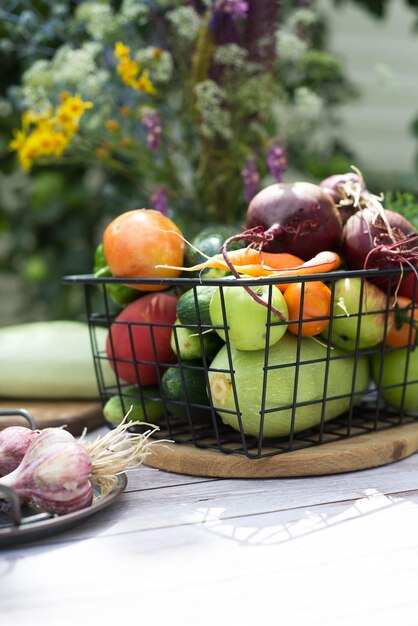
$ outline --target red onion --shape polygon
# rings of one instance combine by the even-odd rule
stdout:
[[[263,227],[268,238],[263,246],[264,250],[270,252],[285,252],[296,255],[304,260],[308,260],[323,250],[339,251],[342,228],[342,222],[334,203],[329,194],[317,185],[305,182],[281,183],[270,185],[258,193],[249,204],[246,217],[246,228],[251,229]]]
[[[26,452],[19,466],[12,472],[1,479],[0,484],[10,487],[24,500],[32,500],[44,510],[58,515],[71,512],[91,505],[93,494],[93,490],[90,480],[92,466],[90,456],[84,447],[77,443],[69,432],[59,429],[45,429],[32,442]]]
[[[387,210],[382,207],[373,206],[358,211],[348,219],[343,231],[342,253],[348,269],[376,269],[387,270],[392,268],[401,270],[403,266],[414,266],[418,257],[418,234],[411,224],[400,214]],[[389,278],[388,274],[383,276],[372,277],[368,279],[382,288],[386,288]],[[396,290],[399,280],[392,280],[392,291]]]
[[[330,176],[320,182],[320,187],[324,189],[332,198],[336,205],[344,225],[349,217],[364,205],[364,200],[368,195],[364,180],[360,172],[358,170],[357,173],[352,172],[348,172],[344,174]]]
[[[37,432],[26,427],[18,426],[10,426],[0,432],[0,476],[4,476],[17,468],[33,439],[37,436]]]
[[[110,491],[117,482],[117,474],[140,464],[151,451],[151,447],[162,442],[148,441],[149,437],[158,429],[153,427],[144,433],[128,433],[128,428],[145,425],[138,421],[127,422],[126,418],[117,428],[92,442],[86,443],[82,440],[78,443],[69,432],[59,428],[49,428],[42,431],[32,440],[17,468],[0,479],[0,484],[13,489],[23,501],[33,501],[47,512],[60,515],[72,512],[88,506],[93,502],[93,484],[100,485],[102,496]]]
[[[415,267],[415,272],[409,273],[402,278],[399,287],[398,294],[411,299],[418,303],[418,275],[417,273],[418,267]]]

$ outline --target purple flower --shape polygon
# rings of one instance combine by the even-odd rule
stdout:
[[[287,154],[284,148],[278,144],[273,144],[269,150],[267,161],[268,168],[271,176],[278,182],[282,182],[282,175],[287,169]]]
[[[154,193],[150,198],[150,201],[154,208],[156,210],[166,216],[168,215],[168,197],[167,192],[164,186],[160,186]]]
[[[158,113],[152,112],[148,112],[142,117],[141,122],[145,127],[148,131],[147,138],[147,145],[153,152],[157,151],[160,146],[161,140],[161,133],[160,118]]]
[[[233,20],[246,19],[249,8],[249,4],[247,0],[223,0],[221,3],[220,8],[223,12],[230,15]]]
[[[255,158],[250,155],[247,159],[245,168],[241,172],[242,177],[244,182],[244,192],[247,203],[248,201],[249,203],[256,194],[258,190],[258,186],[260,181],[260,177],[257,171],[256,167]]]

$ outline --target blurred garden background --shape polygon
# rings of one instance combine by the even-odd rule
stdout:
[[[307,180],[317,182],[331,174],[347,172],[354,163],[362,172],[372,192],[385,194],[385,208],[395,207],[418,226],[418,0],[303,0],[299,1],[249,0],[55,0],[2,0],[0,12],[0,325],[40,319],[83,319],[84,310],[82,289],[62,285],[63,275],[91,273],[95,249],[106,224],[118,214],[137,207],[156,208],[168,214],[190,238],[207,223],[231,223],[240,228],[249,199],[261,188],[275,181]]]

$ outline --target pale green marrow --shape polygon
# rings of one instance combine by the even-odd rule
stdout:
[[[23,324],[0,328],[0,397],[19,399],[97,399],[99,395],[91,346],[88,325],[82,322],[70,321],[50,321]],[[115,375],[105,358],[100,360],[105,385],[116,385]],[[99,327],[95,329],[98,348],[105,356],[105,348],[107,329]]]
[[[360,355],[356,363],[353,357],[335,348],[331,352],[329,366],[327,368],[327,348],[309,337],[302,337],[298,358],[298,339],[287,332],[282,339],[269,349],[268,360],[269,369],[266,382],[265,404],[262,408],[265,358],[265,350],[253,351],[230,350],[237,398],[242,421],[243,433],[259,437],[261,426],[261,412],[264,407],[263,430],[264,437],[287,436],[291,430],[293,414],[292,407],[294,400],[297,405],[294,417],[294,432],[299,432],[318,425],[322,417],[324,390],[327,398],[324,409],[324,420],[327,421],[340,415],[350,408],[354,377],[354,391],[359,394],[367,389],[370,378],[368,358]],[[236,430],[240,429],[227,348],[223,346],[211,364],[209,378],[213,404],[222,421]],[[299,357],[299,367],[297,372],[295,365]],[[360,395],[356,395],[353,401],[358,401]]]

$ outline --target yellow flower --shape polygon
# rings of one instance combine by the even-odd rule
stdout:
[[[31,125],[37,125],[42,122],[47,122],[48,118],[51,116],[52,112],[51,107],[41,112],[29,109],[22,114],[22,126],[23,130],[27,130]]]
[[[115,46],[115,54],[119,61],[117,68],[117,72],[124,83],[133,88],[144,93],[156,94],[154,86],[149,77],[149,73],[145,69],[140,75],[141,69],[140,63],[130,57],[130,48],[119,42]],[[156,56],[157,56],[161,53],[159,48],[154,49]]]
[[[124,117],[129,117],[131,114],[131,109],[126,105],[122,105],[119,110],[120,114]]]
[[[67,137],[62,133],[55,133],[53,136],[53,154],[58,157],[61,156],[70,141],[68,137]]]
[[[88,101],[83,101],[79,95],[73,96],[64,91],[61,95],[61,99],[63,104],[57,109],[57,115],[63,114],[67,114],[73,119],[78,120],[82,115],[86,109],[90,109],[93,107],[93,103]]]
[[[25,146],[19,151],[18,156],[19,161],[21,166],[23,170],[28,171],[31,169],[35,155],[31,153],[31,149]]]
[[[14,151],[18,151],[22,148],[25,143],[27,138],[25,132],[22,130],[14,129],[16,130],[13,130],[14,139],[9,143],[9,149]]]
[[[22,115],[22,130],[14,130],[14,137],[9,146],[11,150],[17,151],[19,161],[23,169],[29,170],[36,160],[43,157],[60,157],[79,128],[79,121],[85,110],[94,106],[91,102],[83,101],[79,95],[72,96],[67,92],[62,92],[60,96],[62,104],[54,112],[51,108],[40,113],[30,109]]]
[[[125,59],[118,65],[117,71],[121,78],[124,83],[128,85],[133,87],[135,86],[136,78],[140,70],[139,63],[131,59]]]
[[[115,45],[114,51],[115,55],[119,60],[129,57],[130,53],[130,48],[122,43],[122,42],[118,41]]]
[[[105,122],[105,126],[108,130],[113,131],[115,131],[119,129],[119,124],[117,120],[113,119],[110,119]]]
[[[18,155],[19,161],[23,169],[27,171],[30,169],[35,159],[39,158],[40,152],[38,139],[35,135],[30,135],[25,142],[18,151]]]
[[[140,91],[146,93],[155,94],[156,92],[154,86],[149,77],[149,75],[148,71],[144,70],[144,71],[136,82],[136,88]]]
[[[95,151],[97,157],[102,160],[106,159],[109,155],[109,150],[105,147],[97,147]]]
[[[65,111],[58,111],[56,119],[62,132],[69,136],[69,137],[75,135],[79,128],[78,121],[74,121],[74,119]]]
[[[56,110],[56,115],[54,119],[55,123],[59,125],[59,130],[70,138],[76,134],[79,128],[79,121],[85,110],[93,107],[93,103],[87,101],[83,101],[79,95],[72,96],[67,92],[62,92],[60,96],[62,103]]]

